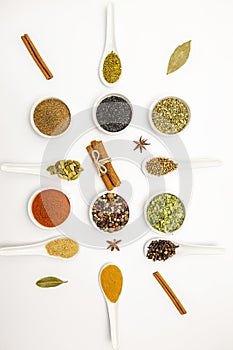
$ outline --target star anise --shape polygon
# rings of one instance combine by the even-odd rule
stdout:
[[[123,240],[118,240],[118,242],[115,238],[113,241],[105,241],[110,245],[106,248],[109,249],[112,251],[115,249],[118,251],[120,251],[120,247],[119,249],[118,244]]]
[[[133,141],[137,146],[133,149],[135,150],[139,149],[141,154],[144,148],[146,151],[146,148],[145,146],[147,146],[151,144],[147,142],[147,139],[143,139],[142,136],[139,139],[139,141]]]

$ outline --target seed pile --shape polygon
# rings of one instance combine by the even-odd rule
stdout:
[[[60,178],[67,180],[74,180],[78,178],[83,169],[78,161],[72,160],[60,160],[55,163],[55,165],[52,165],[47,168],[47,171],[49,171],[51,175],[57,174]]]
[[[152,120],[155,127],[161,132],[167,134],[175,134],[179,132],[184,129],[188,122],[190,118],[190,112],[188,107],[185,102],[178,98],[169,97],[163,99],[157,103],[153,109],[152,114]]]
[[[49,255],[54,256],[58,256],[64,258],[70,258],[77,254],[77,253],[79,249],[78,243],[68,238],[63,238],[59,239],[56,239],[46,244],[46,249]]]
[[[161,176],[169,173],[170,172],[175,170],[179,166],[175,162],[167,158],[157,157],[158,158],[153,158],[148,161],[147,161],[145,166],[148,173],[152,175]]]
[[[120,78],[121,72],[121,62],[119,56],[113,51],[107,55],[104,61],[103,66],[103,75],[105,80],[109,83],[114,83]]]
[[[48,98],[39,103],[36,107],[33,114],[33,118],[35,125],[39,130],[42,134],[49,136],[56,136],[61,134],[68,128],[71,119],[71,115],[69,110],[65,103],[58,99],[54,98]]]
[[[122,197],[117,194],[113,193],[107,193],[97,198],[98,199],[94,203],[92,209],[92,217],[97,227],[105,232],[113,233],[114,231],[118,231],[124,228],[128,222],[129,218],[129,208],[127,203]]]
[[[146,256],[148,259],[152,259],[154,261],[164,261],[176,254],[176,248],[180,247],[179,246],[168,240],[153,240],[148,247],[147,253]]]
[[[155,229],[161,232],[165,233],[169,233],[179,229],[183,222],[185,218],[185,210],[184,206],[182,202],[179,198],[172,194],[167,193],[163,193],[156,196],[151,200],[147,207],[146,212],[147,219],[151,226]]]
[[[132,109],[129,103],[123,98],[115,95],[111,95],[103,99],[100,103],[97,108],[96,115],[97,121],[102,128],[107,131],[112,132],[118,132],[126,128],[130,124],[132,117]]]

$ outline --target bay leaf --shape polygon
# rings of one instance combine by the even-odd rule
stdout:
[[[191,40],[180,45],[176,48],[171,56],[169,61],[167,70],[167,74],[169,74],[177,70],[186,63],[187,60],[189,56],[191,48]]]
[[[63,281],[58,278],[50,276],[49,277],[45,277],[37,281],[36,284],[38,287],[45,288],[49,288],[59,286],[61,284],[69,282],[67,281]]]

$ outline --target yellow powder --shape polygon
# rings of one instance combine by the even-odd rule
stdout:
[[[112,51],[112,52],[107,55],[104,61],[103,66],[103,75],[105,80],[109,83],[114,83],[120,78],[121,72],[121,63],[120,59],[116,53]]]
[[[110,301],[114,303],[118,300],[121,293],[123,281],[123,277],[121,271],[117,266],[113,265],[108,265],[102,270],[100,278],[101,283],[104,293],[109,300]]]
[[[49,255],[62,257],[63,258],[70,258],[77,254],[79,247],[78,243],[68,238],[63,238],[59,239],[56,239],[46,244],[46,249]]]

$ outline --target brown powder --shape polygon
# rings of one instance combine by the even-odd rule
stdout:
[[[48,243],[47,242],[46,249],[49,255],[55,256],[59,256],[63,258],[70,258],[74,256],[74,255],[78,253],[79,247],[78,243],[68,238],[63,238],[59,239],[56,239]]]
[[[71,115],[69,110],[65,103],[58,99],[54,98],[48,98],[39,103],[34,110],[33,117],[34,122],[36,127],[38,128],[40,132],[48,136],[56,136],[61,134],[68,128],[71,119]]]

